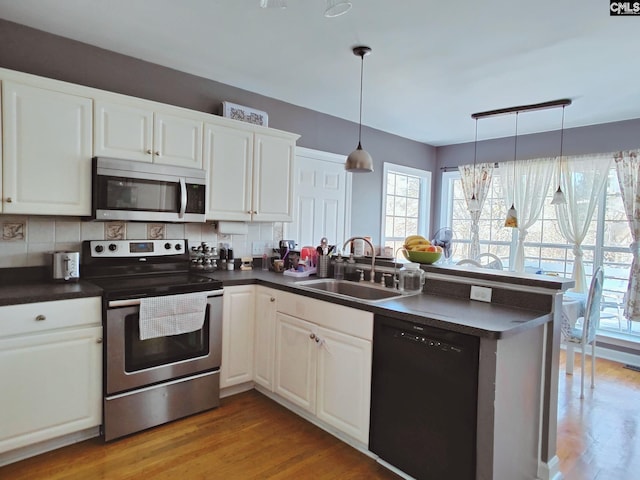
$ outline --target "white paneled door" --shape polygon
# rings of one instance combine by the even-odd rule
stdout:
[[[285,224],[285,237],[296,240],[299,246],[317,246],[322,237],[327,237],[329,244],[335,244],[340,246],[350,233],[351,175],[344,170],[345,156],[298,147],[296,151],[296,158],[294,178],[294,221],[289,224]]]

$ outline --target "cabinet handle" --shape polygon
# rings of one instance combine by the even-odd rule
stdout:
[[[161,155],[160,151],[156,151],[155,154],[156,156],[160,156]]]
[[[98,337],[96,341],[99,345],[100,344],[103,342],[103,338],[99,337],[99,339]]]
[[[36,322],[37,321],[42,321],[46,320],[46,316],[41,314],[40,314],[35,317]]]
[[[150,155],[152,154],[152,150],[151,149],[147,149],[146,152],[149,156]]]
[[[6,199],[6,203],[12,203],[12,199],[11,197],[7,197]]]
[[[275,298],[273,297],[271,297],[270,300],[270,302],[275,302]]]
[[[313,333],[312,332],[309,336],[309,338],[313,340],[314,339],[316,339],[316,335]]]

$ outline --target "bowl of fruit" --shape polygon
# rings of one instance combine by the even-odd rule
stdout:
[[[402,252],[406,259],[412,262],[423,264],[432,264],[438,261],[441,257],[443,253],[443,247],[432,245],[430,241],[419,235],[412,235],[405,238]]]

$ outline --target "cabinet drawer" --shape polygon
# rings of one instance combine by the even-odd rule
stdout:
[[[278,292],[277,311],[312,322],[318,325],[367,340],[373,340],[373,313],[306,297],[286,292]]]
[[[0,337],[23,334],[43,332],[60,328],[84,326],[101,323],[101,297],[86,297],[88,298],[70,299],[55,301],[13,305],[0,307]]]

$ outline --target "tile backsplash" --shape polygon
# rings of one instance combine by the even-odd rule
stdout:
[[[213,223],[191,223],[181,224],[167,223],[107,222],[83,221],[79,218],[72,217],[23,216],[7,215],[0,215],[0,268],[46,266],[51,262],[51,252],[64,250],[81,251],[81,242],[85,240],[167,238],[181,239],[186,238],[191,246],[204,241],[216,244],[227,243],[232,246],[236,257],[252,255],[252,242],[266,242],[270,244],[277,245],[282,236],[283,227],[281,223],[249,223],[247,235],[228,235],[218,234]]]

